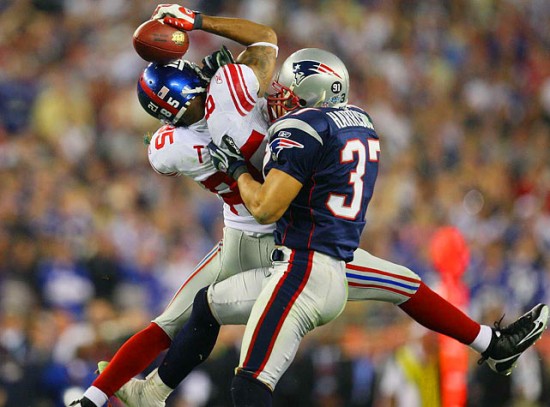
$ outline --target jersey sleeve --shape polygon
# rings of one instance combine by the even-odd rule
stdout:
[[[289,117],[276,122],[269,130],[270,141],[268,147],[269,158],[264,168],[264,177],[271,169],[275,168],[284,172],[296,179],[303,184],[309,179],[315,170],[316,165],[319,161],[319,154],[322,154],[323,140],[318,131],[312,126],[305,121],[295,117]]]
[[[158,173],[162,175],[173,176],[181,175],[183,172],[182,162],[181,158],[184,154],[185,146],[179,143],[174,143],[177,138],[175,135],[176,128],[172,126],[166,125],[158,129],[151,138],[148,149],[148,157],[151,167]]]
[[[186,127],[176,127],[169,125],[165,125],[158,129],[151,138],[148,148],[148,157],[151,167],[159,174],[170,176],[174,176],[183,175],[189,177],[198,182],[200,182],[206,179],[216,172],[216,170],[208,154],[207,145],[209,141],[209,136],[207,132],[198,132]]]

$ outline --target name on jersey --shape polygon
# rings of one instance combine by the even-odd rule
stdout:
[[[364,127],[369,129],[374,130],[374,126],[368,116],[358,111],[352,110],[342,110],[338,111],[328,112],[327,114],[335,123],[338,128],[350,127],[357,126]]]

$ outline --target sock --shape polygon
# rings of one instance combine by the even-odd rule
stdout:
[[[481,329],[480,324],[474,321],[456,307],[431,290],[428,286],[421,282],[418,290],[410,299],[398,306],[420,324],[431,330],[453,338],[464,344],[469,345],[474,341]]]
[[[108,397],[99,389],[93,386],[92,386],[87,389],[83,395],[86,398],[96,406],[101,407],[108,401]],[[80,403],[84,405],[85,405],[85,402]]]
[[[198,365],[205,361],[210,354],[216,342],[220,329],[220,325],[214,317],[208,304],[207,297],[207,286],[198,292],[194,299],[193,308],[190,318],[175,338],[170,348],[158,369],[159,376],[165,384],[173,389]]]
[[[480,331],[473,342],[469,346],[473,349],[480,353],[485,352],[488,348],[491,342],[493,336],[493,332],[492,328],[486,325],[481,325]]]
[[[234,407],[272,407],[272,391],[264,384],[258,380],[243,374],[240,371],[233,379],[231,387],[231,393]]]
[[[127,340],[117,352],[109,363],[107,367],[96,379],[92,385],[104,392],[107,397],[111,397],[116,391],[132,378],[140,373],[151,364],[158,355],[164,350],[169,347],[171,341],[168,335],[155,323],[151,323],[148,327],[137,333]]]

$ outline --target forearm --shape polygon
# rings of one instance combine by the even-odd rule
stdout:
[[[275,31],[271,27],[240,18],[216,17],[214,16],[202,15],[202,30],[211,33],[225,37],[246,46],[259,42],[265,42],[273,44],[277,44],[277,39]]]
[[[249,173],[245,173],[238,177],[238,184],[241,197],[248,210],[259,224],[269,224],[279,220],[280,215],[274,213],[272,209],[270,209],[265,195],[262,190],[262,184],[253,179],[253,178]]]

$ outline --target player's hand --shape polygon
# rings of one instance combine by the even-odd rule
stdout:
[[[207,56],[202,60],[203,66],[201,69],[205,76],[211,78],[218,69],[222,66],[235,62],[233,57],[231,53],[224,44],[221,49],[213,52],[213,53]]]
[[[222,138],[221,146],[217,146],[214,142],[211,142],[207,145],[213,162],[217,170],[224,172],[237,181],[239,176],[248,171],[244,157],[232,138],[230,136],[224,135]]]
[[[177,4],[159,4],[153,13],[151,19],[163,20],[163,22],[178,29],[188,31],[202,28],[202,15],[197,11],[191,10]]]

